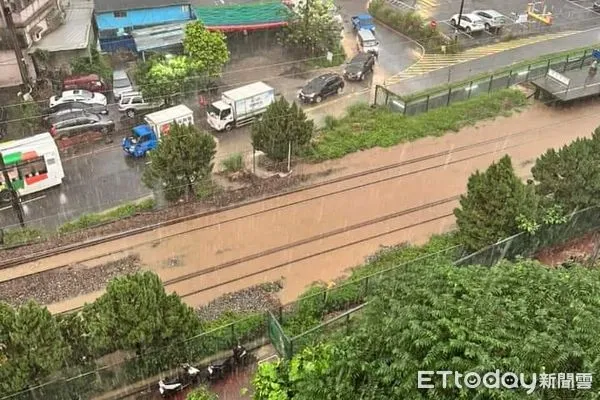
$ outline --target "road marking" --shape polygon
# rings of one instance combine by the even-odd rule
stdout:
[[[42,195],[35,198],[30,199],[21,202],[22,205],[25,204],[35,201],[43,199],[47,196],[46,195]],[[7,207],[0,208],[0,211],[4,211],[12,208],[12,206],[5,206]]]
[[[537,43],[548,40],[555,39],[571,35],[580,32],[568,32],[556,33],[504,42],[483,47],[469,49],[463,52],[455,54],[426,54],[417,62],[405,70],[393,76],[386,80],[385,85],[392,85],[400,81],[441,69],[467,62],[505,51]]]

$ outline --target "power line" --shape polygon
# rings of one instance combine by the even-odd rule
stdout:
[[[545,128],[562,125],[569,124],[584,118],[597,115],[597,111],[592,111],[592,112],[583,114],[577,117],[562,120],[558,123],[551,123],[540,126],[533,128],[526,129],[518,131],[515,133],[504,135],[498,138],[498,140],[505,138],[519,136],[526,134],[530,132],[540,131]],[[30,220],[29,222],[37,222],[41,221],[55,217],[59,215],[59,213],[50,215]],[[251,154],[253,150],[251,150],[237,152],[227,153],[219,157],[221,159],[228,156],[240,153],[245,154]],[[554,100],[546,100],[548,101],[538,103],[545,104],[549,104]],[[90,207],[88,208],[84,208],[78,209],[82,211],[89,210],[94,210]],[[174,186],[174,188],[179,188],[187,186],[183,183],[182,185]],[[16,225],[8,225],[4,228],[11,228],[16,227]]]

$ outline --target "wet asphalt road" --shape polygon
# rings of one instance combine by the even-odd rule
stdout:
[[[143,185],[141,178],[145,161],[128,162],[118,143],[127,130],[122,128],[120,134],[115,135],[115,141],[110,149],[87,155],[80,155],[70,159],[62,158],[66,177],[61,186],[23,198],[24,204],[25,218],[28,225],[42,227],[49,230],[86,213],[102,211],[152,194],[150,190]],[[415,61],[414,44],[405,38],[382,26],[377,26],[377,35],[380,42],[381,54],[378,61],[378,67],[388,77],[406,68]],[[219,164],[226,154],[241,152],[245,154],[251,153],[251,148],[248,127],[225,134],[215,134],[219,141],[220,153],[215,163]],[[294,100],[296,91],[305,82],[305,78],[291,79],[282,77],[280,81],[269,80],[278,91],[290,100]],[[366,10],[362,1],[343,0],[339,3],[347,31],[351,30],[350,17]],[[328,99],[320,108],[311,110],[311,116],[322,120],[324,115],[343,110],[348,104],[342,99]],[[0,227],[17,226],[18,222],[11,207],[0,206]],[[368,88],[371,82],[367,81],[350,84],[344,95],[350,99],[353,92],[360,91]],[[201,118],[203,114],[192,97],[186,103],[196,111],[196,118]],[[111,115],[117,120],[119,115],[111,110]]]

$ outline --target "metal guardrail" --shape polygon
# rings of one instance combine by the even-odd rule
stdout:
[[[412,116],[424,113],[437,108],[447,107],[456,102],[463,101],[481,95],[508,88],[512,86],[531,81],[546,75],[550,69],[563,72],[582,68],[590,64],[594,59],[591,49],[578,53],[518,67],[457,84],[444,86],[438,90],[427,91],[421,95],[417,94],[408,98],[395,93],[383,86],[376,85],[374,105],[386,107],[391,110],[407,116]]]

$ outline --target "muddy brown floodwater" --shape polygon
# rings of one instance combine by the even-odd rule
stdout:
[[[527,179],[534,159],[549,147],[559,147],[579,137],[589,135],[600,123],[600,103],[589,103],[569,109],[559,109],[536,105],[514,116],[485,122],[439,138],[428,138],[386,149],[376,149],[355,153],[344,158],[315,165],[296,166],[296,172],[304,174],[334,171],[325,180],[401,162],[406,163],[371,174],[293,193],[115,241],[98,245],[0,271],[0,280],[72,263],[99,264],[131,254],[139,254],[143,268],[154,271],[166,282],[167,290],[177,292],[192,306],[204,304],[217,296],[263,282],[271,282],[283,278],[284,285],[279,296],[284,303],[293,300],[314,281],[335,279],[381,247],[405,242],[423,243],[432,235],[448,231],[455,224],[452,212],[457,205],[456,197],[464,192],[470,174],[509,153],[520,176]],[[48,306],[52,312],[64,311],[91,301],[102,292],[98,291]]]

